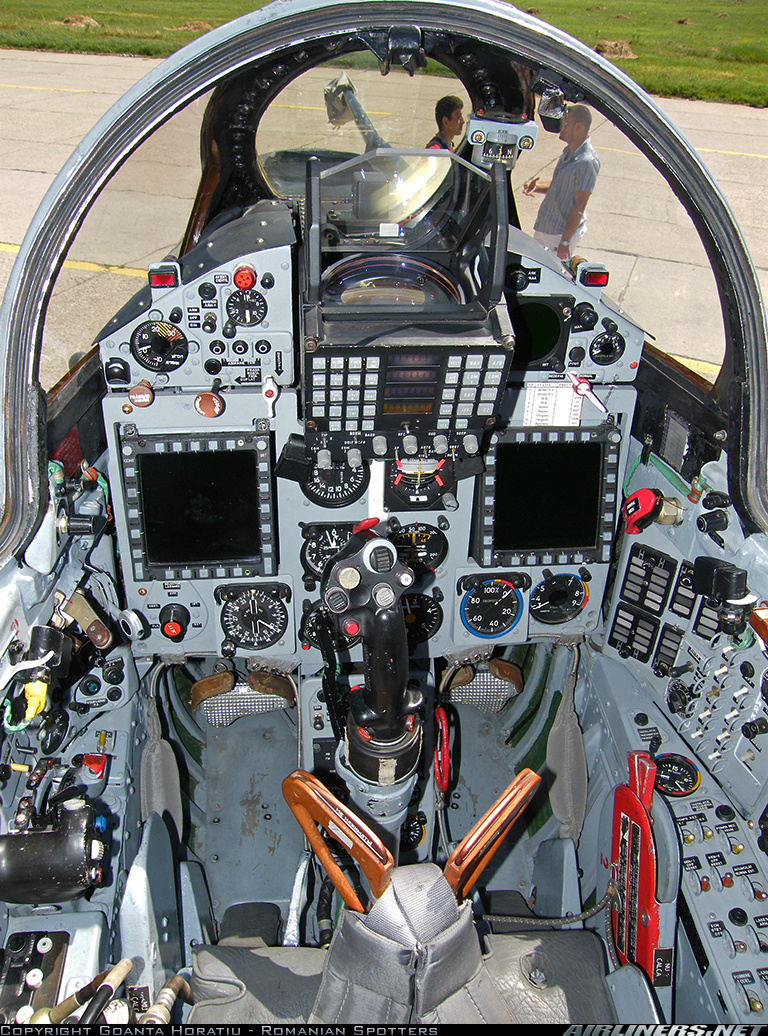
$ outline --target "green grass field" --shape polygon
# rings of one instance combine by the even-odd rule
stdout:
[[[660,95],[713,100],[768,107],[768,2],[760,0],[536,0],[540,6],[525,8],[595,48],[602,41],[625,44],[632,56],[610,58],[648,91]],[[4,0],[0,14],[0,47],[164,57],[211,28],[264,4],[253,0],[99,0]]]

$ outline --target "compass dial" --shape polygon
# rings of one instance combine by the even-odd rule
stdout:
[[[415,592],[404,595],[401,601],[405,618],[406,634],[409,651],[412,651],[415,646],[428,640],[438,632],[443,620],[443,612],[439,603],[432,597],[426,594]]]
[[[226,301],[226,310],[229,320],[236,325],[252,327],[261,323],[267,315],[267,302],[263,295],[255,289],[234,290]]]
[[[321,469],[316,463],[311,469],[306,479],[300,482],[301,490],[309,500],[321,507],[336,508],[343,507],[360,499],[364,494],[368,486],[370,476],[368,467],[364,464],[354,468],[342,463],[336,463]]]
[[[167,372],[175,370],[184,363],[188,355],[188,343],[186,337],[180,328],[169,322],[154,320],[142,323],[133,331],[130,341],[131,352],[137,362],[147,369],[156,372]]]
[[[288,610],[273,588],[259,587],[245,587],[239,592],[234,592],[224,602],[221,614],[221,624],[226,637],[239,647],[249,649],[262,649],[277,643],[284,635],[288,626]]]
[[[588,602],[588,590],[586,584],[576,575],[569,573],[560,573],[543,580],[530,593],[530,608],[531,616],[541,623],[552,625],[562,624],[576,617]]]
[[[395,545],[400,560],[411,567],[418,574],[433,571],[440,565],[447,555],[449,542],[443,532],[431,525],[416,522],[401,527],[389,535],[390,541]]]
[[[701,774],[698,768],[690,759],[676,753],[669,753],[655,756],[656,774],[654,787],[663,794],[670,797],[683,797],[691,794],[698,789],[701,782]]]
[[[302,532],[305,541],[302,547],[300,559],[305,570],[308,574],[319,578],[322,574],[326,564],[348,541],[353,533],[353,523],[340,523],[330,524],[312,523],[305,526]]]
[[[460,617],[466,629],[477,636],[487,639],[493,639],[505,635],[516,626],[522,613],[523,602],[521,593],[512,583],[500,578],[486,580],[467,591],[460,605]]]

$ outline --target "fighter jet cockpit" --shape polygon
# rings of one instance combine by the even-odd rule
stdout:
[[[288,0],[213,30],[154,69],[89,133],[50,191],[24,242],[2,305],[5,511],[0,531],[0,669],[4,689],[0,776],[0,1011],[5,1022],[367,1023],[760,1023],[768,1009],[768,740],[767,498],[764,414],[766,323],[754,268],[729,210],[701,159],[658,107],[611,64],[533,16],[496,3]],[[677,214],[668,246],[708,260],[707,284],[686,303],[665,282],[663,261],[632,252],[632,214],[613,215],[597,181],[587,238],[565,261],[533,235],[534,204],[521,189],[526,176],[552,173],[569,104],[589,105],[608,198],[612,162],[643,160]],[[703,343],[673,316],[677,303],[711,313],[717,372],[709,381],[686,365]],[[440,96],[460,99],[466,126],[450,147],[427,146]]]

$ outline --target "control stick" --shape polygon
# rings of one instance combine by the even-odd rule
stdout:
[[[349,787],[351,798],[396,842],[416,778],[416,770],[421,748],[421,723],[417,713],[423,701],[421,693],[408,688],[408,657],[405,620],[400,598],[414,583],[414,572],[400,561],[395,546],[373,530],[379,519],[369,519],[356,526],[353,535],[327,566],[321,582],[322,600],[340,634],[360,636],[363,645],[364,683],[351,692],[344,740],[337,751],[336,768]]]

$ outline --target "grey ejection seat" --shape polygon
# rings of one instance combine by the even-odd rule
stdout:
[[[602,943],[588,931],[530,932],[490,936],[490,952],[483,956],[469,901],[460,902],[532,794],[539,780],[529,772],[520,775],[456,849],[444,871],[429,863],[392,869],[387,885],[368,913],[344,909],[329,949],[219,944],[195,948],[191,983],[194,1005],[187,1019],[189,1023],[270,1023],[281,1022],[342,1023],[586,1023],[614,1023],[621,1020],[607,982]],[[340,812],[333,811],[336,825],[346,810],[337,802]],[[627,976],[635,986],[642,975]],[[365,835],[377,843],[376,836],[368,829]]]

